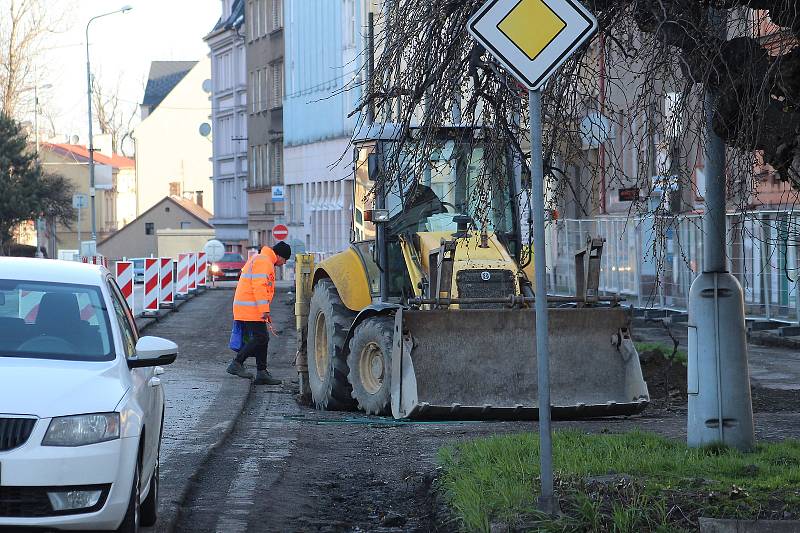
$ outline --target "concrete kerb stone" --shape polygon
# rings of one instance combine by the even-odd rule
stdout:
[[[699,518],[699,529],[701,533],[770,533],[774,532],[793,533],[800,533],[800,521],[794,520],[755,520],[751,521],[745,520],[717,519],[707,518]]]
[[[193,491],[198,481],[207,471],[211,458],[217,451],[225,445],[236,428],[243,412],[251,398],[256,387],[251,380],[246,394],[242,398],[230,423],[225,426],[219,438],[210,446],[206,450],[192,474],[187,479],[182,491],[173,508],[174,512],[161,513],[156,529],[165,533],[173,533],[184,514],[189,501],[191,500]]]
[[[140,316],[135,318],[136,325],[140,333],[144,331],[148,328],[173,312],[177,312],[179,308],[191,299],[199,295],[192,295],[188,298],[175,301],[171,308],[164,309],[160,309],[155,316]]]

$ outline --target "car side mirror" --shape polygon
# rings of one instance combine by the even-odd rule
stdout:
[[[178,353],[178,346],[173,342],[162,338],[150,336],[143,336],[138,341],[135,348],[136,354],[134,358],[129,358],[127,362],[129,368],[135,368],[150,367],[168,365],[172,363],[176,360]]]

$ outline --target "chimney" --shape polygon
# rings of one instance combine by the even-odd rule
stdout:
[[[203,207],[203,191],[195,191],[195,202],[198,206]]]

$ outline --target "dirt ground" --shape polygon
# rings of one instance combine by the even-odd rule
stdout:
[[[400,422],[387,418],[370,417],[354,412],[320,412],[297,403],[296,375],[292,365],[295,354],[292,303],[284,292],[274,305],[273,318],[281,335],[270,343],[270,365],[272,373],[285,381],[283,386],[254,388],[243,413],[226,444],[213,453],[182,506],[176,531],[325,531],[454,531],[458,529],[436,489],[437,455],[439,448],[478,437],[537,430],[535,422]],[[654,404],[637,417],[554,423],[555,430],[568,427],[593,432],[618,432],[636,428],[679,439],[685,438],[685,369],[653,356],[643,360]],[[790,392],[755,389],[753,395],[757,413],[756,430],[759,439],[800,438],[800,406]],[[224,351],[226,339],[220,339],[220,352]]]

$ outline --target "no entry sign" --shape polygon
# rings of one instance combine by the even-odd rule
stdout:
[[[288,228],[282,224],[278,224],[273,227],[272,233],[275,240],[279,241],[283,241],[288,237],[289,233]]]

